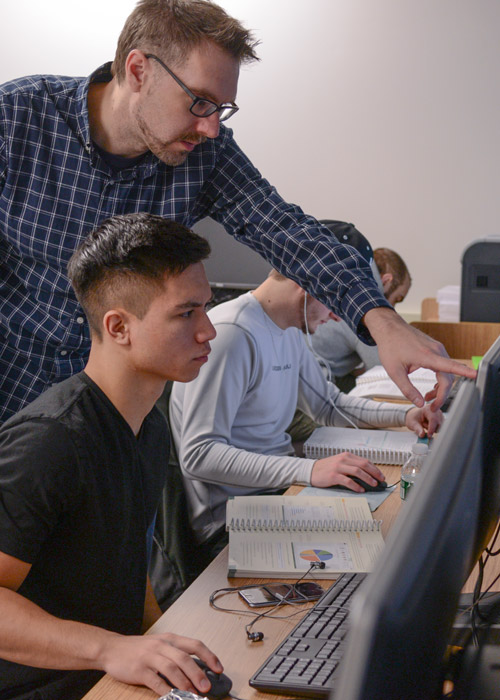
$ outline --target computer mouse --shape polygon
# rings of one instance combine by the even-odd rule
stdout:
[[[223,673],[218,674],[210,669],[205,662],[195,657],[194,660],[205,673],[211,684],[211,689],[204,694],[211,700],[217,700],[226,697],[229,693],[232,687],[232,682],[230,678]]]
[[[388,486],[386,481],[378,481],[375,486],[369,484],[357,477],[351,476],[350,478],[355,482],[364,488],[366,492],[380,492],[385,490]],[[348,490],[353,491],[345,486],[337,486],[335,487],[344,490]]]
[[[203,693],[202,697],[207,697],[211,700],[218,700],[227,696],[232,688],[232,682],[230,678],[223,673],[218,674],[210,669],[205,662],[193,656],[193,659],[197,664],[205,673],[212,686],[209,691]],[[172,683],[163,674],[159,673],[159,674],[168,684],[172,686]],[[201,695],[201,691],[197,692]]]

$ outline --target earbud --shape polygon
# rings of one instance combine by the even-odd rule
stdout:
[[[261,632],[248,632],[247,630],[247,635],[248,639],[252,642],[258,642],[263,640],[264,636],[265,635]]]
[[[313,562],[311,565],[311,567],[318,569],[325,569],[326,565],[324,561],[320,561],[322,562]]]

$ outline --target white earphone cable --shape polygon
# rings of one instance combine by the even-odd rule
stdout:
[[[307,291],[304,294],[304,306],[303,310],[306,339],[306,343],[312,353],[322,368],[323,367],[326,371],[326,378],[328,383],[333,384],[331,369],[328,363],[313,349],[307,316]],[[360,429],[348,415],[347,415],[337,406],[330,393],[329,392],[328,397],[329,402],[333,409],[339,413],[354,429]]]

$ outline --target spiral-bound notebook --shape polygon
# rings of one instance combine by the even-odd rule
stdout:
[[[229,554],[228,577],[259,577],[288,578],[301,575],[309,569],[312,562],[324,562],[324,568],[315,570],[314,576],[324,578],[334,578],[336,574],[347,572],[367,572],[371,570],[384,545],[380,528],[381,522],[373,519],[366,498],[319,497],[299,498],[292,496],[257,496],[232,497],[227,504],[226,527],[229,532]]]
[[[320,427],[314,430],[312,434],[304,444],[304,456],[311,459],[319,459],[346,451],[368,459],[375,463],[390,465],[402,465],[410,455],[412,445],[417,442],[417,436],[411,431],[400,431],[330,427]]]
[[[385,369],[382,365],[378,365],[371,368],[356,378],[356,385],[349,393],[350,395],[367,398],[382,398],[386,400],[408,401],[399,388],[390,378]],[[409,378],[412,383],[424,396],[434,388],[437,380],[435,372],[424,368],[420,368],[409,374]]]

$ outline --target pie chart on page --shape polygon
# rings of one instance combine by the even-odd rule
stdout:
[[[300,557],[306,561],[315,562],[325,562],[329,560],[333,557],[332,553],[326,550],[322,549],[307,549],[300,552]]]

